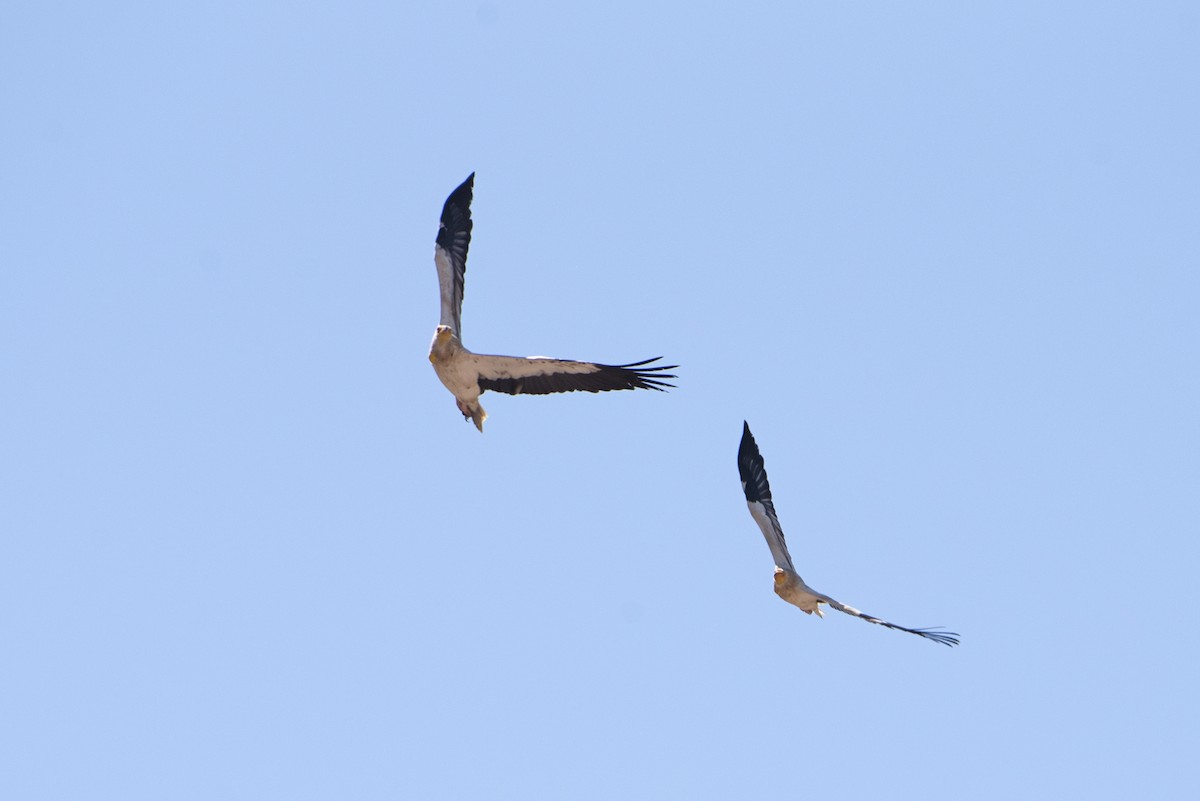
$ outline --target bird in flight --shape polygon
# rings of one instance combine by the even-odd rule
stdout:
[[[959,634],[932,629],[916,629],[900,626],[861,612],[809,587],[795,570],[786,544],[785,537],[775,511],[763,459],[747,424],[745,423],[738,453],[738,468],[748,507],[752,516],[762,531],[775,561],[774,591],[784,600],[798,607],[807,614],[817,613],[818,617],[823,617],[820,604],[824,603],[839,611],[885,627],[914,634],[944,645],[953,646],[959,643]]]
[[[538,357],[519,357],[477,354],[465,349],[461,340],[461,307],[463,299],[466,262],[473,224],[470,211],[474,177],[473,173],[446,199],[436,240],[435,257],[441,295],[441,318],[431,345],[429,358],[439,378],[455,397],[460,412],[482,432],[487,414],[478,398],[486,389],[511,394],[545,394],[576,391],[598,392],[611,390],[650,389],[661,391],[674,385],[665,381],[676,377],[664,371],[675,369],[677,365],[648,366],[662,357],[621,365],[612,365]]]

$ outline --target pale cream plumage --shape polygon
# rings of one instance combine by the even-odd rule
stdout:
[[[676,377],[666,372],[676,365],[648,366],[659,358],[621,365],[612,365],[537,357],[515,357],[472,353],[462,344],[461,315],[466,263],[473,226],[470,210],[474,176],[473,172],[445,201],[435,247],[435,262],[438,273],[441,303],[441,319],[431,344],[429,358],[439,378],[455,397],[460,412],[482,432],[487,413],[479,402],[480,395],[488,390],[511,394],[544,394],[577,391],[595,392],[631,389],[652,389],[660,391],[674,385],[664,380]]]

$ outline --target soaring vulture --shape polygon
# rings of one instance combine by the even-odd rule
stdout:
[[[795,570],[788,550],[783,532],[775,511],[763,459],[747,424],[745,423],[738,453],[738,468],[748,507],[752,516],[763,532],[775,562],[774,591],[784,600],[795,605],[808,614],[815,613],[822,618],[820,604],[824,603],[839,611],[885,627],[914,634],[944,645],[953,646],[959,643],[959,634],[931,629],[914,629],[897,625],[859,611],[809,587]]]
[[[441,320],[435,331],[429,358],[439,378],[455,397],[460,412],[482,432],[487,413],[479,403],[479,397],[486,389],[516,395],[582,391],[593,392],[634,389],[663,390],[674,385],[664,380],[676,377],[666,372],[677,365],[648,366],[662,357],[621,365],[612,365],[538,357],[519,357],[477,354],[466,349],[461,342],[461,307],[463,299],[466,262],[473,224],[470,211],[474,177],[473,172],[445,201],[435,245],[435,261],[438,273],[441,299]]]

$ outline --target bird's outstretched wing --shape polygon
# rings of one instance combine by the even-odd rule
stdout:
[[[673,369],[678,365],[646,366],[662,357],[624,365],[611,365],[537,357],[528,358],[477,354],[471,354],[469,358],[477,371],[479,389],[512,394],[545,394],[576,391],[598,392],[611,390],[650,389],[661,391],[674,385],[664,380],[676,377],[663,371]]]
[[[457,337],[461,337],[461,306],[463,301],[465,269],[473,224],[470,214],[475,173],[473,173],[445,200],[435,246],[435,263],[437,267],[441,301],[441,325],[449,326]]]
[[[952,632],[945,632],[933,629],[916,629],[900,626],[869,615],[810,588],[796,574],[789,555],[783,533],[774,509],[763,458],[746,422],[738,452],[738,467],[747,503],[751,513],[764,535],[775,559],[777,567],[790,571],[794,579],[798,581],[805,594],[813,597],[839,611],[885,627],[914,634],[944,645],[951,646],[959,644],[959,634]]]
[[[763,459],[747,423],[745,422],[738,454],[738,468],[747,503],[751,514],[763,533],[777,566],[795,572],[783,532],[775,511]]]
[[[948,646],[953,646],[959,644],[959,635],[954,632],[946,632],[929,628],[919,629],[909,628],[888,622],[841,603],[823,594],[815,593],[820,600],[837,610],[875,624],[881,625],[891,629],[911,633],[942,644]]]

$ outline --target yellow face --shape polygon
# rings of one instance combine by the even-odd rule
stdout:
[[[435,330],[435,337],[429,355],[429,360],[434,364],[439,363],[449,347],[452,336],[452,331],[449,326],[439,325]]]

